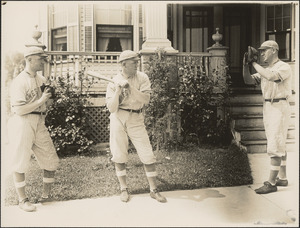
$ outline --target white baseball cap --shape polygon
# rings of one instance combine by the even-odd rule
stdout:
[[[278,43],[272,40],[268,40],[264,42],[263,42],[259,48],[257,49],[264,50],[262,49],[275,48],[277,50],[279,50],[279,45],[277,44]]]
[[[29,47],[27,47],[24,52],[24,57],[30,56],[33,55],[38,55],[42,57],[46,57],[49,55],[45,54],[45,53],[43,49],[39,47],[33,46]]]
[[[120,62],[127,60],[140,60],[140,58],[139,54],[133,51],[129,50],[126,50],[124,51],[120,54],[119,61]]]

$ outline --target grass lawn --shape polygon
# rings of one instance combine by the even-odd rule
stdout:
[[[232,145],[224,148],[205,145],[200,147],[192,146],[188,146],[181,150],[171,152],[161,151],[155,154],[157,158],[158,185],[159,191],[165,191],[214,187],[234,186],[252,184],[253,180],[247,154],[242,152]],[[65,157],[60,159],[60,165],[56,173],[56,181],[53,185],[52,193],[56,201],[70,200],[88,198],[105,197],[119,194],[119,186],[113,164],[110,160],[110,154],[96,153],[83,156],[75,156]],[[143,167],[135,151],[129,153],[129,161],[127,165],[127,181],[131,194],[145,193],[150,191]],[[36,160],[32,159],[30,170],[26,175],[26,191],[30,201],[35,201],[41,196],[42,190],[42,171],[40,170]],[[18,201],[13,182],[11,174],[5,181],[5,205],[17,205]]]

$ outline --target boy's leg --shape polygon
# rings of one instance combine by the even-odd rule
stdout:
[[[126,167],[125,163],[115,163],[116,174],[120,184],[121,192],[121,196],[120,194],[121,201],[126,202],[128,202],[130,198],[130,197],[127,186],[126,177]]]
[[[287,154],[286,152],[285,156],[282,156],[280,168],[278,176],[276,179],[276,186],[288,186],[288,183],[286,170]]]
[[[51,197],[51,193],[52,185],[55,181],[54,175],[55,177],[55,171],[49,171],[44,169],[43,172],[43,190],[41,198],[39,200],[40,203],[43,203],[52,201],[54,199]]]
[[[265,194],[278,191],[277,190],[276,183],[276,178],[279,172],[281,161],[281,157],[271,157],[270,172],[270,173],[268,181],[265,181],[263,186],[257,189],[255,189],[255,192],[258,194]]]
[[[35,211],[36,209],[36,207],[30,203],[27,197],[26,196],[25,188],[26,184],[25,179],[25,174],[23,173],[14,172],[13,175],[14,182],[16,190],[18,195],[19,201],[19,207],[23,210],[29,212]]]
[[[159,193],[157,189],[156,179],[157,175],[155,164],[154,163],[152,164],[144,164],[144,167],[149,184],[150,188],[150,196],[160,202],[167,202],[166,198]]]

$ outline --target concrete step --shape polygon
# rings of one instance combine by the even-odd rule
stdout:
[[[239,94],[231,95],[229,101],[229,102],[231,105],[246,104],[262,104],[264,100],[261,94],[253,93],[255,94]],[[294,105],[296,99],[295,98],[295,94],[293,94],[289,99],[290,105]]]
[[[251,128],[260,127],[264,127],[263,120],[263,115],[261,114],[241,114],[239,115],[233,115],[232,118],[231,124],[232,128],[239,129],[237,128],[242,128],[253,127]],[[295,126],[296,121],[295,114],[292,114],[290,119],[290,123],[289,126]]]
[[[248,153],[266,153],[267,147],[267,140],[251,140],[247,141],[242,141],[237,145],[241,146],[239,147],[244,150]],[[286,146],[287,152],[295,152],[295,147],[296,147],[295,143],[295,139],[287,139]]]
[[[228,111],[233,115],[245,115],[247,114],[258,115],[263,113],[263,103],[232,103],[230,107],[227,107]],[[290,102],[291,108],[291,113],[295,113],[296,109],[296,106],[294,102]]]
[[[266,140],[266,138],[265,129],[261,127],[256,127],[258,128],[239,128],[234,130],[235,139],[240,141],[257,140]],[[287,138],[290,139],[295,139],[295,127],[291,127],[288,129],[288,133]]]

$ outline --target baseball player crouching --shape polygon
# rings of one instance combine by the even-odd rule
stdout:
[[[137,70],[139,60],[139,56],[137,53],[127,49],[120,54],[119,62],[121,63],[122,71],[114,77],[115,83],[109,83],[107,87],[106,98],[106,104],[110,112],[110,147],[112,155],[113,155],[112,160],[115,164],[116,173],[121,187],[121,201],[125,202],[129,201],[130,197],[126,181],[126,163],[128,159],[128,137],[135,147],[138,155],[141,161],[144,165],[146,176],[150,186],[150,196],[160,202],[167,202],[166,198],[159,193],[156,184],[156,177],[157,175],[155,165],[156,159],[154,155],[144,123],[144,115],[142,111],[143,106],[149,103],[150,97],[151,87],[149,79],[147,75]]]
[[[43,192],[40,201],[42,203],[51,200],[50,192],[52,183],[54,182],[54,175],[59,163],[59,159],[49,133],[45,125],[45,121],[46,103],[52,95],[47,88],[43,93],[40,87],[47,80],[36,72],[43,70],[44,64],[47,56],[41,48],[37,47],[28,47],[24,54],[26,65],[24,70],[17,77],[13,79],[10,89],[10,101],[13,114],[8,122],[9,147],[12,155],[12,166],[14,183],[19,199],[19,207],[25,211],[31,212],[36,210],[35,206],[29,202],[25,192],[25,173],[29,166],[32,150],[41,169],[43,169]]]

